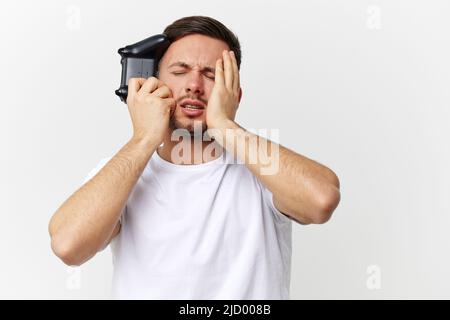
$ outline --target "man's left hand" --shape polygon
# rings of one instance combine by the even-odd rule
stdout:
[[[234,121],[235,115],[240,102],[241,94],[239,74],[236,58],[232,51],[223,50],[223,59],[219,59],[216,61],[215,74],[215,83],[208,102],[206,113],[206,117],[207,127],[213,129],[220,129],[230,121]]]

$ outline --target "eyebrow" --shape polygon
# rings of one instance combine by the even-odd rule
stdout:
[[[178,61],[172,64],[167,68],[170,68],[175,66],[184,67],[182,68],[192,69],[192,66],[186,63],[181,61]],[[215,73],[215,68],[209,67],[208,67],[209,66],[205,67],[201,70],[203,71]]]

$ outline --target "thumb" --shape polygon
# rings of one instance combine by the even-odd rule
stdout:
[[[170,116],[174,116],[173,115],[176,109],[177,103],[175,99],[173,98],[167,98],[165,99],[167,103],[170,107],[171,111],[170,112]]]

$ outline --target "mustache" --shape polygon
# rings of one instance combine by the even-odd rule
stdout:
[[[194,101],[196,100],[201,102],[205,105],[207,105],[208,101],[199,97],[195,97],[194,95],[194,97],[189,95],[186,95],[181,97],[176,100],[177,104],[178,104],[184,100],[187,99],[194,100]]]

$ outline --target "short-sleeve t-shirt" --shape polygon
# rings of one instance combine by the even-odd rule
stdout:
[[[113,259],[113,281],[112,290],[113,298],[122,299],[289,299],[290,284],[292,219],[277,210],[273,203],[273,195],[244,164],[238,162],[226,151],[218,158],[205,163],[192,165],[179,165],[163,160],[155,150],[133,189],[121,214],[121,231],[110,243]],[[89,174],[85,181],[94,176],[111,158],[104,158]]]

